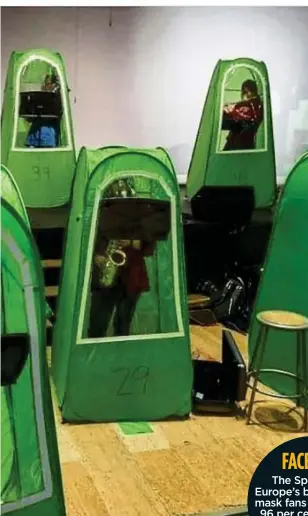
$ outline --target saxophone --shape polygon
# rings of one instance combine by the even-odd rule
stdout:
[[[124,250],[124,248],[130,245],[130,240],[110,240],[108,244],[104,255],[96,255],[94,260],[99,270],[99,285],[103,288],[111,288],[115,283],[121,267],[125,265],[127,261],[127,256]],[[136,193],[130,184],[128,180],[122,179],[113,184],[111,188],[110,197],[122,197],[124,198],[136,196]]]

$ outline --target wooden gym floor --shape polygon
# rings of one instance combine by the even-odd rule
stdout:
[[[249,482],[259,462],[275,447],[290,439],[305,435],[299,430],[303,420],[290,403],[259,396],[254,415],[254,424],[247,426],[244,420],[232,416],[210,415],[192,415],[189,420],[151,423],[152,433],[124,436],[118,424],[61,425],[59,411],[55,408],[60,456],[68,516],[177,516],[200,515],[204,513],[230,509],[246,505]],[[193,356],[220,359],[221,326],[208,327],[191,326]],[[237,342],[245,358],[247,358],[247,337],[234,333]]]

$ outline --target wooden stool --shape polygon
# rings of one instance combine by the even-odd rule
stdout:
[[[189,308],[193,308],[203,306],[207,304],[210,300],[211,299],[207,296],[200,294],[189,294],[188,297],[188,306]]]
[[[304,431],[308,431],[308,379],[306,345],[306,332],[308,328],[308,318],[296,313],[276,310],[278,311],[265,311],[257,314],[257,319],[260,324],[260,328],[255,347],[250,363],[247,376],[249,381],[250,376],[254,376],[253,386],[247,384],[252,390],[247,412],[247,424],[250,424],[252,410],[256,392],[277,398],[298,399],[303,398],[304,402]],[[267,336],[270,328],[275,328],[284,331],[292,331],[296,332],[297,351],[297,364],[302,363],[303,377],[286,371],[274,369],[261,369],[264,354]],[[264,372],[286,375],[297,379],[298,388],[297,394],[292,396],[286,395],[275,395],[257,389],[260,373]],[[256,358],[259,352],[259,359]]]

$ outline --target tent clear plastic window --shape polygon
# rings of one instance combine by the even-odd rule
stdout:
[[[66,118],[63,109],[63,92],[61,89],[61,83],[57,68],[48,62],[40,59],[33,59],[21,68],[19,78],[19,84],[17,84],[18,102],[17,121],[15,139],[15,147],[34,150],[39,149],[50,149],[68,146],[68,127]]]
[[[97,213],[92,215],[96,218],[96,229],[92,253],[90,279],[88,284],[86,310],[82,333],[82,339],[108,338],[144,335],[167,334],[179,331],[175,300],[174,277],[176,269],[173,260],[173,241],[175,237],[172,233],[171,201],[159,181],[136,175],[114,181],[102,192]]]
[[[264,108],[264,95],[263,86],[264,82],[259,72],[251,67],[242,65],[230,68],[226,73],[222,82],[222,100],[218,139],[218,152],[236,152],[259,151],[266,150],[265,124],[264,119],[266,112]]]
[[[29,354],[26,362],[16,382],[10,385],[1,386],[1,505],[20,502],[28,497],[39,493],[44,490],[43,470],[40,453],[40,448],[37,430],[36,406],[32,381],[32,370],[31,355]],[[28,333],[25,297],[19,265],[7,249],[2,246],[2,314],[3,319],[1,327],[2,335],[14,333]]]

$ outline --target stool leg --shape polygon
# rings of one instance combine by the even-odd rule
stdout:
[[[306,332],[302,330],[301,334],[302,354],[302,361],[303,373],[302,377],[303,381],[303,394],[304,414],[304,431],[307,432],[308,430],[308,386],[307,363],[307,359],[306,336]]]
[[[297,332],[296,338],[297,344],[297,349],[296,354],[297,358],[296,367],[296,393],[298,396],[296,399],[296,405],[298,408],[301,404],[302,386],[303,385],[302,380],[301,370],[302,358],[302,345],[301,332]]]
[[[262,325],[260,325],[256,343],[254,350],[249,362],[248,367],[248,371],[252,370],[254,368],[253,364],[254,364],[257,357],[261,341],[262,334],[265,329],[266,328]]]
[[[253,354],[253,360],[257,357],[259,347],[260,347],[259,358],[256,365],[254,379],[252,387],[252,391],[249,403],[248,405],[247,418],[246,424],[248,425],[250,423],[252,411],[258,382],[260,373],[260,370],[264,353],[267,335],[268,333],[268,328],[263,326],[262,326],[259,333],[256,344],[256,347]],[[251,370],[254,370],[254,364],[252,359],[251,364]]]

